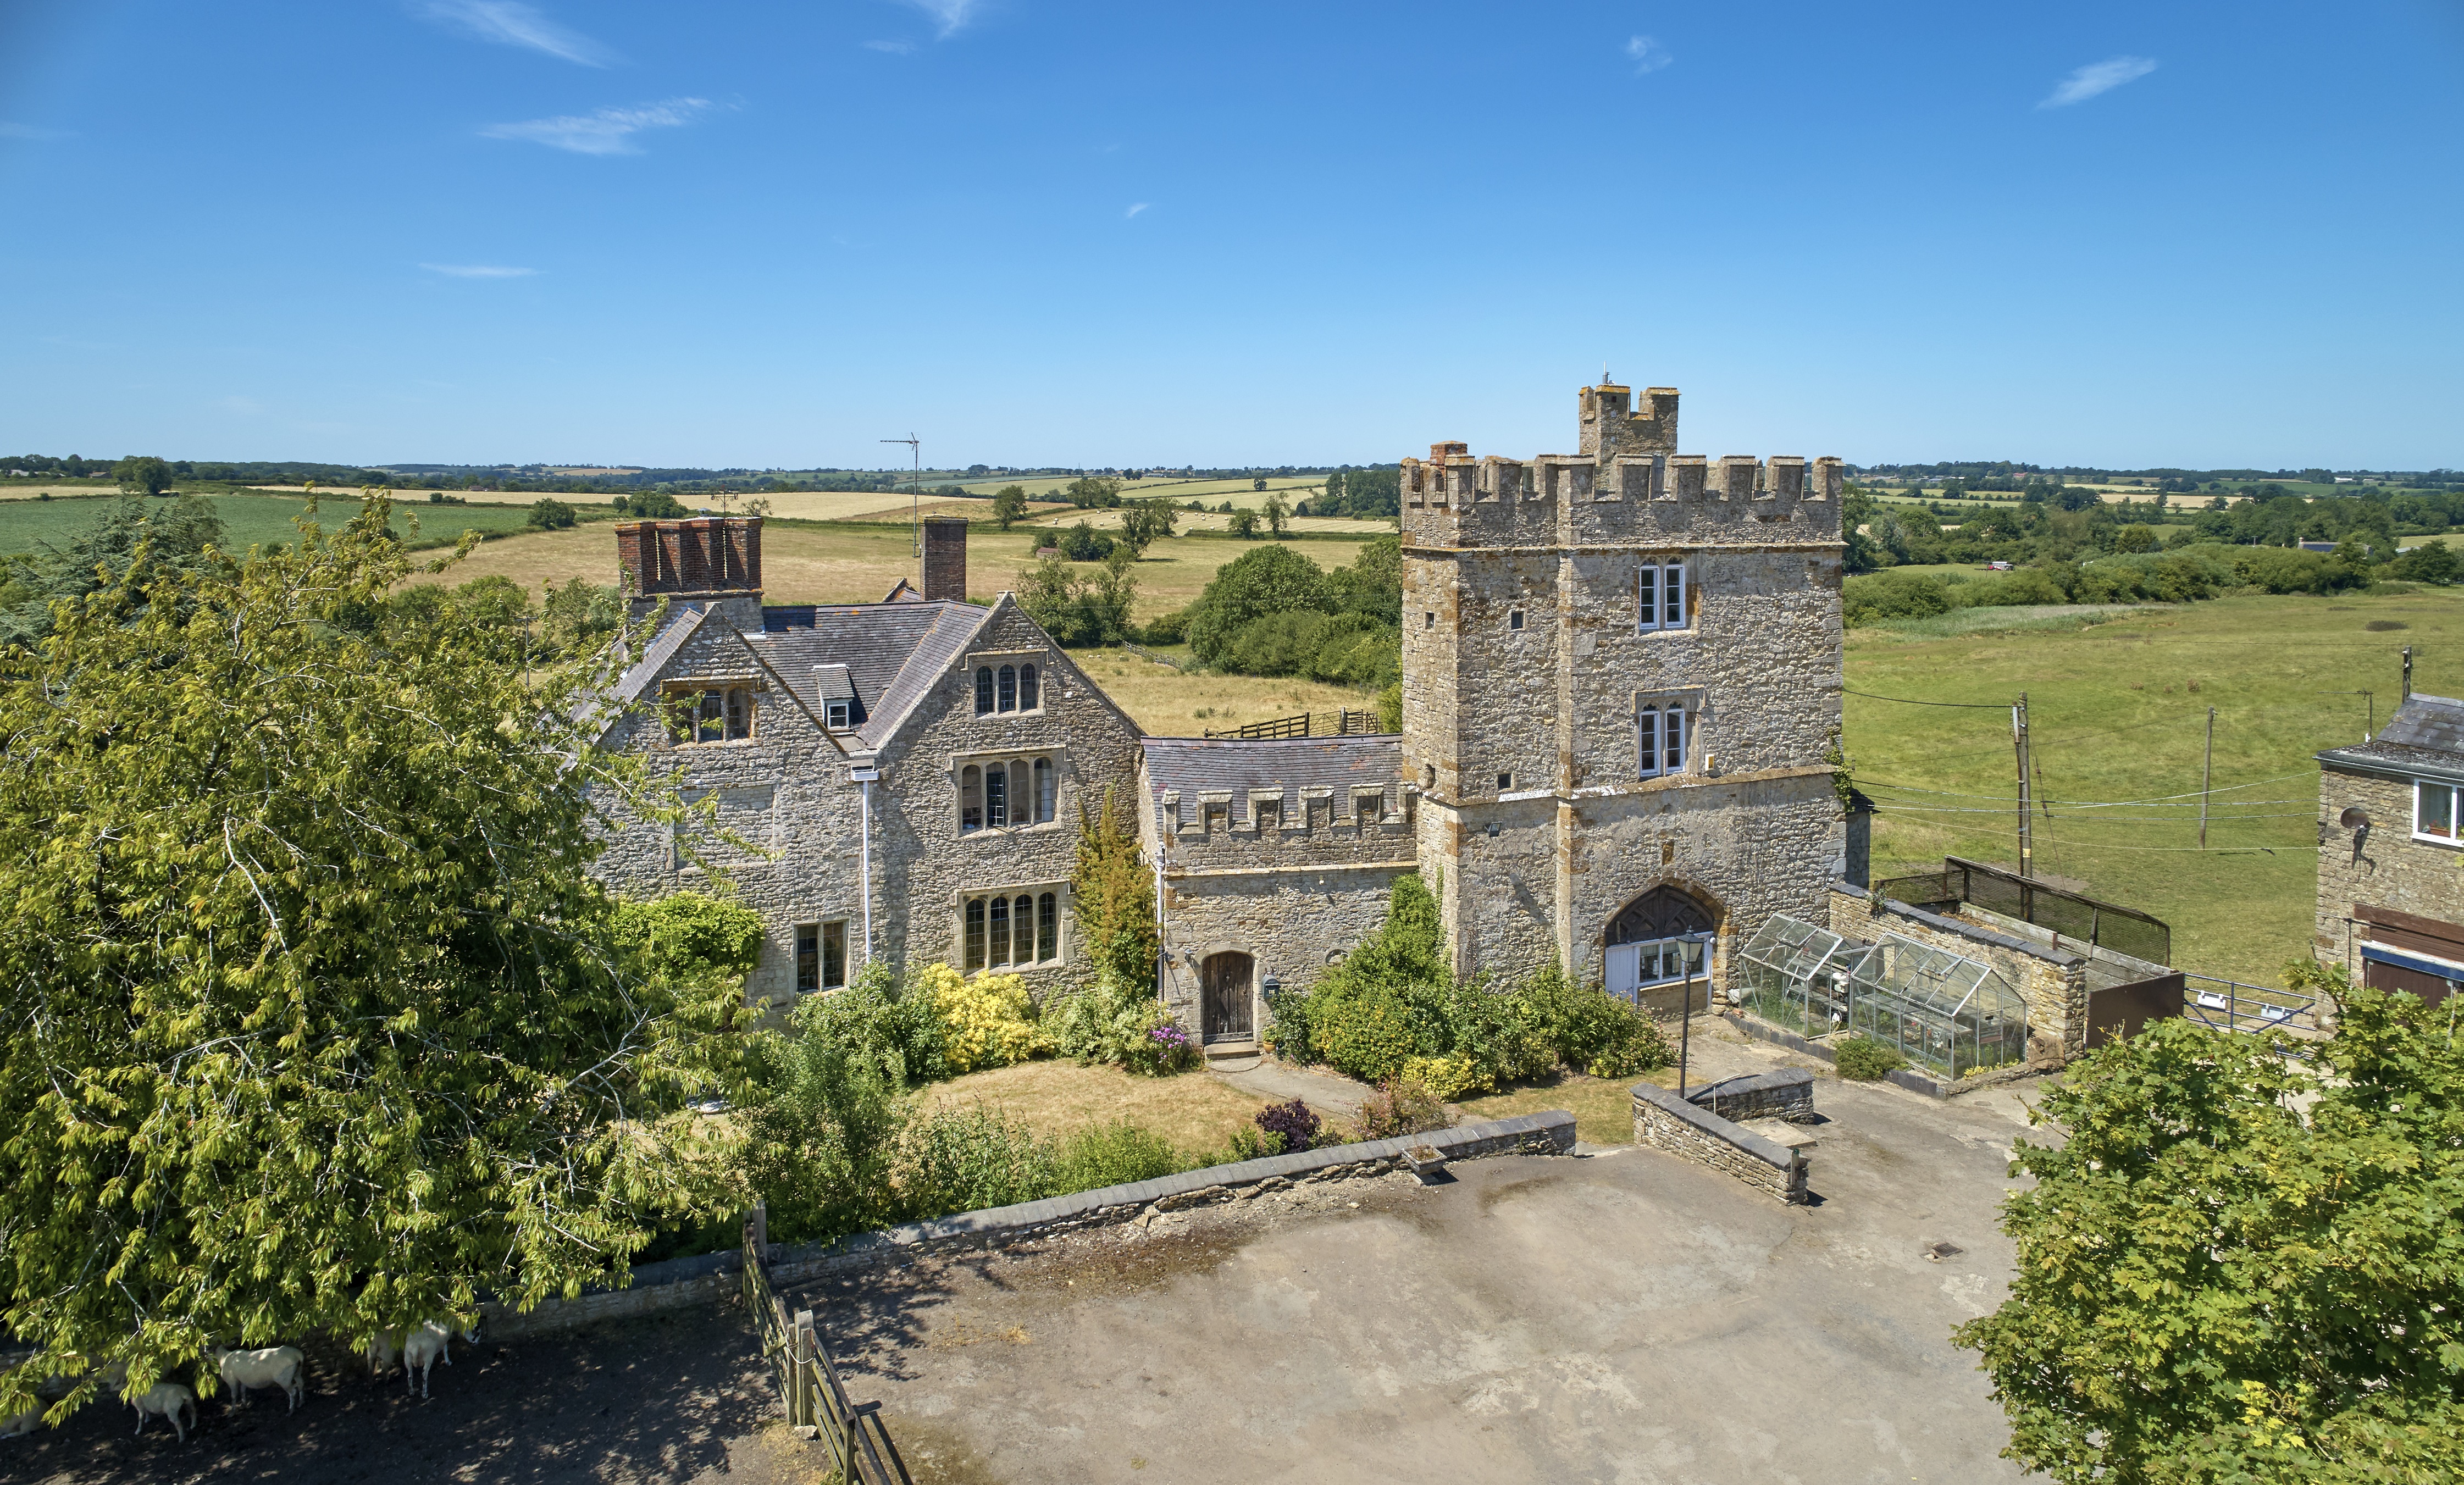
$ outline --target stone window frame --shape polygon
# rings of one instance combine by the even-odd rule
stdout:
[[[979,720],[1045,714],[1053,671],[1048,651],[1039,646],[1016,650],[987,650],[971,653],[964,661],[965,693],[972,715]],[[1002,672],[1008,672],[1008,686],[1002,684]],[[1011,703],[1005,707],[1000,704],[1005,698]]]
[[[1699,617],[1699,588],[1689,557],[1681,557],[1644,561],[1634,570],[1634,596],[1637,633],[1691,633]],[[1667,620],[1669,590],[1673,579],[1678,621],[1672,623]]]
[[[1067,775],[1067,747],[1045,748],[979,750],[951,754],[948,771],[956,805],[953,818],[960,840],[988,835],[1003,837],[1060,828],[1062,785]],[[1017,822],[1017,801],[1007,780],[1013,768],[1023,768],[1029,797],[1040,817],[1023,824]],[[1002,824],[993,824],[989,769],[1002,767]],[[967,777],[970,769],[978,772],[977,792],[971,800]],[[978,823],[968,824],[971,809]]]
[[[2464,844],[2464,821],[2459,821],[2459,810],[2464,810],[2464,787],[2445,780],[2415,777],[2413,781],[2410,827],[2411,839],[2419,842],[2454,847]],[[2447,834],[2440,834],[2423,830],[2424,803],[2431,790],[2445,795]]]
[[[1680,688],[1656,691],[1638,691],[1634,698],[1632,723],[1638,780],[1691,775],[1698,771],[1701,753],[1701,731],[1705,693],[1699,688]],[[1678,760],[1673,766],[1667,762],[1669,753],[1663,729],[1664,720],[1672,714],[1678,718],[1682,734],[1675,752]],[[1645,715],[1652,716],[1653,745],[1647,757],[1644,751],[1643,732]]]
[[[1053,969],[1067,965],[1070,949],[1068,926],[1072,906],[1069,884],[1065,878],[1001,886],[960,887],[954,892],[950,963],[965,975],[980,972],[1006,973]],[[1031,941],[1039,957],[1023,962],[1013,957],[994,966],[988,958],[993,899],[1001,898],[1007,907],[1012,946],[1016,943],[1016,905],[1022,898],[1031,901],[1037,913]],[[971,918],[970,905],[982,905],[979,916]]]
[[[843,990],[848,982],[848,919],[843,916],[795,925],[792,966],[795,992],[800,995]],[[807,935],[810,945],[808,961]]]
[[[671,677],[661,682],[659,707],[662,725],[659,732],[669,747],[706,747],[759,741],[759,693],[764,688],[759,676],[748,674]],[[699,735],[715,722],[719,735],[713,737]],[[737,716],[730,714],[730,707],[740,707],[740,727]],[[685,697],[693,697],[689,711],[681,703]],[[710,700],[719,698],[715,713]]]
[[[1527,628],[1526,611],[1521,605],[1509,607],[1507,618],[1507,628],[1509,632],[1518,633],[1525,632]]]

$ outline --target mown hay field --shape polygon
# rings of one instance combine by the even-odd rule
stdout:
[[[31,554],[45,546],[59,547],[104,515],[123,497],[116,491],[86,491],[70,497],[0,502],[0,554]],[[298,538],[297,519],[307,514],[309,501],[297,496],[226,493],[199,496],[212,503],[225,527],[225,547],[239,554],[254,546],[287,544]],[[422,541],[455,537],[465,529],[502,534],[524,530],[527,511],[501,507],[450,507],[422,505],[396,507],[391,522],[396,532],[407,536],[415,517]],[[315,519],[328,532],[336,529],[359,513],[356,491],[349,497],[319,500]],[[609,548],[611,566],[613,535],[606,525],[580,528]]]
[[[2079,880],[2094,897],[2152,912],[2173,928],[2173,963],[2193,972],[2276,986],[2286,961],[2309,952],[2320,828],[2318,750],[2361,740],[2373,716],[2383,726],[2401,689],[2401,648],[2416,647],[2415,688],[2446,695],[2464,688],[2464,592],[2427,589],[2372,596],[2240,597],[2109,615],[2043,614],[1996,628],[1985,609],[1950,616],[1975,627],[1947,633],[1941,620],[1859,628],[1847,636],[1844,743],[1859,783],[1882,804],[1874,828],[1877,876],[1932,868],[1946,853],[2008,864],[2016,861],[2016,773],[2009,705],[2026,691],[2040,795],[2033,823],[2037,874]],[[2208,849],[2197,848],[2202,762],[2209,707],[2216,710]],[[1904,705],[1874,695],[1980,708]]]

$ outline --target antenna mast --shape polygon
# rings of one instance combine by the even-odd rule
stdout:
[[[886,443],[904,444],[910,447],[914,471],[911,483],[911,496],[913,555],[917,562],[917,582],[922,583],[920,526],[920,441],[912,432],[907,438],[879,440]]]

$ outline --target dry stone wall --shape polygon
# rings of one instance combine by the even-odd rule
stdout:
[[[1632,1090],[1637,1143],[1712,1168],[1791,1205],[1806,1201],[1809,1162],[1803,1151],[1791,1149],[1678,1098],[1675,1092],[1643,1082]]]

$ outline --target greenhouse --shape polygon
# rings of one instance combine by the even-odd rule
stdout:
[[[1763,1019],[1814,1038],[1843,1032],[1862,1035],[1896,1049],[1911,1062],[1946,1079],[2021,1059],[2025,1057],[2027,1018],[2024,1001],[1990,965],[1893,933],[1866,945],[1779,915],[1767,921],[1741,953],[1738,979],[1747,1010]]]

